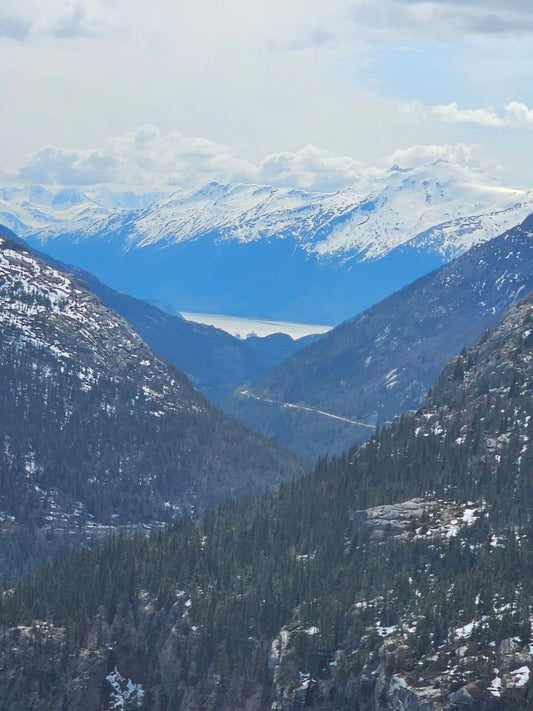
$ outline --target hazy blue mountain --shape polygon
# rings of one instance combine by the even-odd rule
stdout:
[[[323,336],[318,334],[314,334],[295,339],[287,334],[281,333],[276,333],[263,337],[255,336],[249,336],[245,339],[245,343],[253,348],[261,354],[263,358],[267,359],[271,367],[282,362],[305,346],[311,344]]]
[[[384,423],[407,409],[418,407],[444,362],[480,337],[486,328],[495,324],[509,305],[533,288],[533,218],[529,217],[523,224],[488,242],[473,248],[466,254],[435,272],[418,280],[357,317],[346,322],[250,384],[243,385],[225,405],[227,410],[252,427],[307,456],[343,450],[353,440],[367,438],[377,423]]]

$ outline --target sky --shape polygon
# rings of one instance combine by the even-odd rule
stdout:
[[[440,158],[481,167],[507,184],[530,186],[533,151],[533,3],[529,0],[250,0],[197,0],[193,3],[168,0],[3,0],[0,7],[0,85],[2,100],[0,142],[0,181],[5,184],[112,185],[140,190],[189,188],[209,182],[256,182],[325,191],[351,186],[363,177],[396,164],[405,167]]]

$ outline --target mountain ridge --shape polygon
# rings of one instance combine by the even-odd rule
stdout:
[[[443,367],[430,396],[417,412],[407,413],[363,445],[332,461],[320,460],[314,472],[282,487],[278,493],[231,504],[208,515],[198,527],[185,519],[149,542],[116,540],[103,549],[49,566],[0,599],[0,617],[4,630],[0,645],[0,677],[9,682],[9,695],[0,696],[8,711],[15,711],[21,699],[39,711],[111,709],[117,703],[135,708],[225,711],[353,710],[364,711],[529,711],[532,707],[533,640],[531,633],[533,471],[532,458],[533,293],[509,309],[497,327]]]
[[[521,225],[486,243],[476,246],[456,260],[417,281],[356,317],[347,321],[253,382],[238,389],[224,407],[243,421],[301,452],[338,452],[347,446],[351,438],[367,438],[369,428],[359,429],[323,420],[330,415],[360,421],[369,425],[382,424],[407,409],[418,407],[444,362],[480,337],[485,329],[495,324],[507,306],[533,287],[533,217],[529,216]]]
[[[445,161],[437,161],[431,164],[401,171],[390,170],[386,175],[371,179],[353,188],[346,188],[335,193],[310,193],[300,189],[278,188],[262,185],[209,183],[199,190],[183,190],[143,209],[137,215],[125,214],[126,222],[134,217],[133,227],[126,242],[128,248],[145,246],[162,240],[167,244],[217,233],[219,240],[234,238],[248,242],[266,238],[294,236],[307,252],[325,256],[337,253],[363,255],[365,259],[378,258],[398,247],[418,239],[417,246],[422,246],[425,240],[419,236],[436,231],[433,240],[436,251],[455,257],[477,241],[469,235],[481,228],[474,225],[484,211],[489,213],[482,230],[490,235],[490,217],[497,223],[505,211],[523,209],[523,203],[533,204],[533,193],[524,190],[508,188],[473,170],[462,169]],[[81,238],[104,233],[113,234],[118,231],[114,223],[123,219],[118,215],[108,224],[95,223],[80,234]],[[397,215],[395,219],[376,217],[384,207]],[[465,219],[465,230],[458,229],[452,221]],[[487,234],[477,235],[477,240],[487,240]],[[519,221],[513,216],[508,227]],[[412,213],[420,215],[413,223]],[[38,237],[46,241],[46,232]],[[413,205],[421,201],[420,210]],[[466,243],[460,239],[466,234]],[[340,233],[335,227],[338,221]]]
[[[310,323],[336,323],[350,317],[479,243],[520,222],[533,210],[533,194],[528,190],[508,188],[479,172],[442,161],[402,171],[388,171],[337,193],[314,193],[270,186],[209,184],[198,190],[183,190],[148,207],[111,212],[106,206],[100,219],[97,214],[77,215],[78,222],[54,220],[50,227],[35,225],[18,232],[34,246],[63,261],[85,268],[113,288],[140,298],[165,300],[180,311],[214,313]]]
[[[4,446],[0,454],[0,521],[11,521],[1,554],[5,573],[36,562],[30,553],[45,533],[84,543],[112,530],[111,526],[152,526],[186,512],[194,515],[222,500],[278,485],[285,478],[301,470],[301,462],[223,414],[192,386],[186,375],[156,356],[131,326],[94,295],[82,281],[42,261],[19,242],[0,237],[0,295],[3,307],[0,313],[1,414]],[[28,554],[17,559],[14,551],[22,547]],[[43,555],[51,555],[55,544],[51,541]]]

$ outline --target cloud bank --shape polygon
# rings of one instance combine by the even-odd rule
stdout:
[[[244,29],[261,27],[264,42],[271,48],[299,50],[356,41],[373,42],[379,39],[418,37],[420,32],[451,40],[464,35],[494,36],[527,34],[533,32],[533,10],[529,0],[441,0],[308,0],[293,0],[289,7],[280,0],[229,0],[225,8],[227,27],[221,29],[230,32],[236,20],[244,23]],[[156,30],[163,35],[172,33],[172,23],[189,22],[196,10],[190,5],[179,6],[170,0],[153,0],[148,13],[140,0],[50,0],[38,4],[31,0],[4,0],[4,15],[0,14],[0,36],[22,41],[33,38],[65,39],[87,37],[113,37],[121,27],[134,37]],[[205,18],[217,13],[217,3],[206,0],[201,9]]]
[[[459,165],[487,168],[495,168],[478,147],[466,144],[444,145],[418,145],[396,150],[393,154],[382,159],[377,166],[368,165],[349,156],[337,155],[313,145],[307,145],[297,151],[272,153],[255,163],[241,156],[238,148],[219,144],[204,138],[185,136],[176,131],[166,133],[153,126],[146,126],[109,139],[102,147],[83,150],[53,146],[46,146],[28,155],[21,167],[9,171],[0,169],[0,176],[5,184],[32,184],[78,186],[105,185],[142,190],[166,190],[198,188],[211,181],[223,183],[253,183],[323,192],[331,192],[357,185],[359,181],[378,176],[391,167],[411,168],[440,159]]]
[[[465,35],[495,36],[508,35],[523,35],[533,32],[533,9],[528,0],[510,0],[504,3],[498,0],[380,0],[372,2],[368,0],[353,0],[351,16],[359,26],[370,30],[391,33],[397,36],[406,35],[414,36],[418,32],[422,31],[443,39],[452,40]]]
[[[321,191],[333,191],[354,183],[369,171],[362,163],[347,156],[338,156],[317,147],[308,145],[295,152],[283,152],[271,154],[258,163],[254,163],[239,155],[238,148],[219,144],[201,137],[187,137],[176,131],[164,133],[154,126],[147,126],[110,139],[103,147],[83,150],[53,146],[46,146],[27,156],[23,165],[10,173],[11,180],[26,183],[52,185],[77,185],[110,184],[155,188],[162,187],[189,187],[200,186],[210,181],[227,182],[262,183]]]
[[[458,104],[454,102],[444,105],[439,105],[428,107],[418,103],[411,103],[404,107],[405,113],[413,115],[416,119],[423,120],[435,118],[447,123],[470,123],[485,127],[498,128],[533,129],[533,110],[522,102],[513,101],[506,105],[502,113],[498,113],[495,109],[489,107],[472,109],[461,109]]]

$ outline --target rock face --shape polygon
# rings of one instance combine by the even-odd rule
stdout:
[[[46,532],[77,530],[92,536],[105,535],[105,525],[144,525],[174,517],[179,512],[198,512],[220,500],[276,484],[300,468],[295,459],[222,414],[195,390],[185,375],[155,355],[128,324],[93,295],[83,283],[43,262],[22,246],[4,237],[0,238],[0,367],[1,417],[3,446],[0,456],[0,521],[11,534],[5,541],[19,540],[27,525]]]
[[[495,325],[507,307],[533,288],[533,218],[529,218],[522,225],[483,245],[476,247],[452,263],[407,287],[361,315],[343,324],[258,379],[238,389],[224,407],[248,425],[305,455],[340,451],[353,441],[367,439],[377,423],[382,424],[408,409],[418,407],[446,361],[459,353],[463,347],[476,342],[487,328]]]
[[[362,525],[369,529],[371,534],[371,540],[381,540],[392,537],[405,541],[422,540],[427,540],[432,537],[449,538],[457,535],[463,526],[472,525],[483,513],[483,507],[466,504],[461,505],[446,501],[417,498],[375,507],[353,513],[353,519],[358,525]]]

